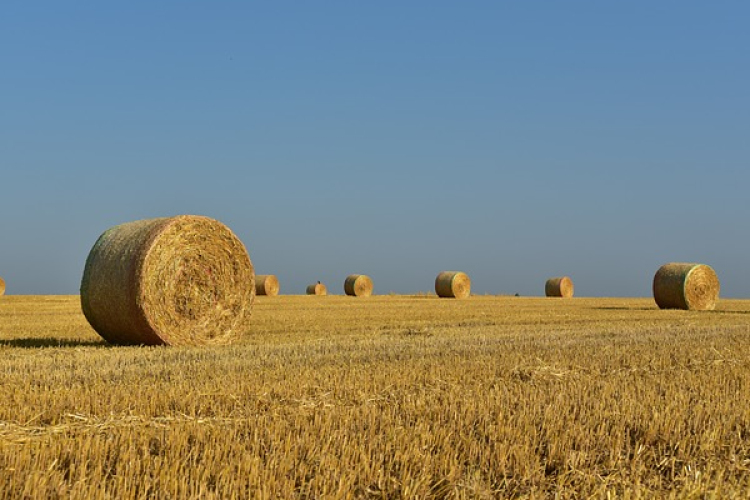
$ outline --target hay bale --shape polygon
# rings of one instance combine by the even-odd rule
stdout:
[[[327,287],[319,281],[315,284],[307,285],[306,291],[307,295],[316,295],[323,296],[327,295]]]
[[[101,235],[88,255],[81,285],[81,304],[83,312],[90,324],[104,339],[113,344],[182,345],[227,344],[245,333],[255,295],[254,272],[248,252],[242,243],[226,226],[211,218],[189,215],[135,221],[112,227]]]
[[[278,279],[275,275],[255,275],[255,285],[256,295],[273,296],[278,296],[280,286]]]
[[[718,278],[714,270],[708,265],[693,263],[668,263],[659,268],[654,277],[653,284],[653,293],[656,304],[662,309],[713,310],[719,297],[720,285]]]
[[[373,290],[373,284],[371,278],[365,275],[354,274],[347,277],[344,284],[344,290],[346,295],[358,297],[367,297],[371,295]]]
[[[545,284],[545,295],[548,297],[554,297],[571,298],[574,294],[574,286],[572,280],[566,276],[561,277],[556,277],[548,279]]]
[[[0,276],[0,296],[4,295],[6,287],[5,282]]]
[[[448,298],[467,298],[470,294],[471,281],[467,274],[457,271],[444,271],[439,273],[435,281],[435,291],[439,297]]]

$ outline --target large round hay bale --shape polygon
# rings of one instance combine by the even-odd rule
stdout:
[[[574,294],[574,286],[572,280],[566,276],[561,277],[556,277],[548,279],[545,284],[545,295],[548,297],[554,297],[571,298]]]
[[[323,296],[327,295],[327,287],[319,281],[317,283],[307,286],[306,291],[307,295],[316,295]]]
[[[5,282],[0,276],[0,296],[4,295],[6,287]]]
[[[354,274],[347,277],[344,284],[344,290],[347,296],[363,297],[367,297],[371,295],[373,291],[373,282],[369,276],[358,274]]]
[[[660,309],[714,310],[719,297],[720,285],[716,272],[708,265],[693,263],[669,263],[660,267],[654,276],[653,285],[653,294],[656,303]]]
[[[182,345],[224,344],[235,340],[246,331],[255,293],[253,266],[245,246],[227,227],[215,220],[203,216],[181,215],[173,217],[135,221],[112,227],[101,235],[88,255],[81,285],[81,304],[83,312],[90,324],[104,339],[113,344]]]
[[[435,281],[435,291],[439,297],[450,298],[465,298],[470,295],[471,281],[467,274],[459,271],[444,271],[439,273]]]
[[[275,275],[255,275],[255,285],[256,295],[273,296],[277,296],[279,292],[280,287],[278,279]]]

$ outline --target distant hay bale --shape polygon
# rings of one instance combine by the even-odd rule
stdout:
[[[439,273],[435,281],[435,291],[439,297],[450,298],[465,298],[470,295],[471,281],[467,274],[457,271],[444,271]]]
[[[668,263],[659,268],[654,277],[653,284],[653,294],[656,303],[660,309],[714,310],[719,297],[720,285],[716,272],[708,265],[693,263]]]
[[[371,295],[373,291],[373,282],[369,276],[358,274],[352,274],[347,277],[344,284],[345,295],[359,297],[367,297]]]
[[[0,276],[0,296],[4,295],[6,287],[5,282]]]
[[[277,296],[279,292],[280,287],[278,279],[275,275],[255,275],[255,285],[256,295],[273,296]]]
[[[325,285],[320,282],[315,283],[317,284],[312,284],[307,287],[306,291],[307,295],[314,295],[323,296],[327,295],[327,289]]]
[[[83,312],[90,324],[104,339],[113,344],[184,345],[226,344],[235,340],[245,332],[255,295],[254,269],[245,246],[227,227],[215,220],[203,216],[181,215],[172,217],[134,221],[112,227],[100,236],[88,255],[81,285],[81,304]]]
[[[548,297],[572,298],[574,294],[574,286],[572,280],[566,276],[561,277],[556,277],[548,279],[545,284],[545,295]]]

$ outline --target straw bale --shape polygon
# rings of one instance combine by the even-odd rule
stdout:
[[[5,281],[0,277],[0,296],[4,295],[6,287]]]
[[[438,296],[446,298],[467,298],[470,294],[471,281],[467,274],[459,271],[444,271],[439,273],[435,281],[435,289]]]
[[[654,277],[653,284],[653,294],[656,303],[660,309],[714,310],[719,297],[720,284],[716,273],[710,266],[696,263],[668,263],[659,268]]]
[[[545,295],[548,297],[554,297],[571,298],[574,294],[574,286],[572,280],[566,276],[561,277],[556,277],[548,279],[545,284]]]
[[[84,315],[95,330],[107,341],[114,344],[181,345],[225,344],[234,341],[246,331],[255,293],[253,266],[245,246],[227,227],[215,220],[203,216],[182,215],[174,217],[160,218],[130,222],[110,228],[99,237],[88,255],[81,285],[81,304]]]
[[[373,291],[373,283],[370,277],[366,275],[356,274],[352,274],[347,277],[344,284],[344,290],[346,295],[358,297],[367,297],[371,295]]]
[[[319,281],[317,283],[307,286],[306,291],[307,295],[317,295],[322,296],[327,295],[327,287]]]
[[[255,275],[255,283],[256,295],[273,296],[277,296],[279,292],[280,287],[278,279],[275,275]]]

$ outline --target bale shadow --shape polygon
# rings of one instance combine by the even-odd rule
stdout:
[[[35,349],[38,348],[65,347],[93,347],[108,348],[112,346],[103,340],[78,340],[62,339],[51,337],[42,337],[40,338],[27,338],[5,339],[0,339],[0,346]]]
[[[599,306],[590,308],[596,310],[611,310],[634,311],[677,311],[694,312],[716,314],[727,314],[750,315],[750,311],[724,310],[693,311],[684,310],[676,308],[661,309],[657,307],[634,307],[612,306]]]
[[[750,311],[725,310],[712,310],[708,311],[699,311],[702,312],[706,312],[714,314],[729,314],[746,315],[750,315]]]
[[[597,306],[590,308],[596,310],[610,310],[633,311],[638,310],[643,311],[652,311],[659,310],[658,307],[636,307],[614,306]]]

